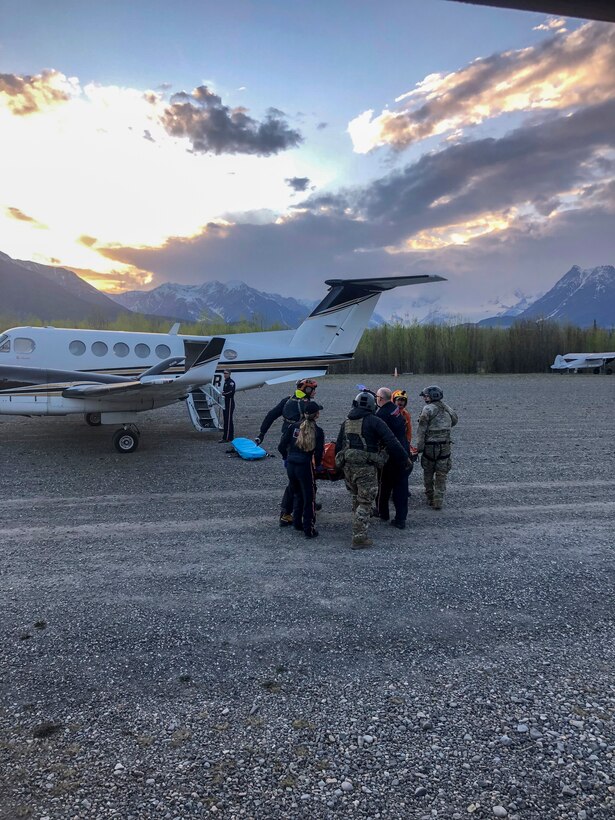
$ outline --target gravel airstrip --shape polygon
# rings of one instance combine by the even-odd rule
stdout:
[[[532,376],[404,376],[391,385],[409,388],[413,419],[420,409],[419,389],[436,380],[461,418],[454,435],[454,464],[444,510],[437,512],[424,505],[419,467],[412,473],[409,526],[403,533],[381,522],[373,523],[374,548],[350,551],[350,502],[342,482],[320,485],[319,538],[311,541],[276,524],[285,479],[280,456],[250,464],[230,455],[214,434],[196,434],[182,405],[143,415],[141,446],[133,455],[119,455],[111,447],[112,427],[88,428],[79,417],[32,419],[0,417],[0,818],[268,818],[509,818],[513,820],[615,818],[615,662],[614,627],[615,505],[615,376],[545,374]],[[318,396],[327,439],[335,438],[361,377],[322,378]],[[266,411],[285,394],[280,386],[237,394],[236,434],[253,437]],[[276,454],[279,421],[264,442]],[[365,378],[374,388],[394,380],[382,376]]]

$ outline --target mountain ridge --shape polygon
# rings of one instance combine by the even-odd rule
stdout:
[[[603,265],[584,269],[574,264],[549,290],[516,315],[501,314],[481,320],[476,324],[480,326],[493,326],[508,327],[517,322],[528,320],[540,321],[544,320],[568,323],[581,327],[588,327],[595,324],[601,327],[615,327],[615,268],[611,265]]]

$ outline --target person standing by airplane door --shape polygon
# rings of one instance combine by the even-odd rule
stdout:
[[[233,440],[234,436],[234,425],[233,418],[235,407],[235,399],[236,385],[234,381],[231,377],[231,370],[223,370],[224,380],[222,390],[222,395],[224,398],[223,421],[223,435],[219,442],[229,442]]]

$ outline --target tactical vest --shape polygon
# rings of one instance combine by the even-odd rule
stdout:
[[[344,442],[343,447],[336,455],[336,465],[337,469],[343,469],[344,465],[370,465],[378,467],[383,467],[388,458],[386,451],[373,447],[368,446],[366,441],[362,434],[363,419],[347,419],[344,423]]]

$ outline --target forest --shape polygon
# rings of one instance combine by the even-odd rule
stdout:
[[[528,320],[518,322],[508,328],[482,327],[472,324],[431,325],[411,324],[386,324],[365,331],[352,362],[335,365],[330,369],[332,373],[374,373],[393,372],[395,368],[401,373],[457,374],[470,373],[532,373],[547,372],[556,355],[572,352],[588,352],[613,351],[615,347],[615,329],[583,328],[553,322]],[[81,322],[57,320],[50,324],[60,327],[77,327],[110,330],[167,333],[170,327],[169,320],[136,315],[121,317],[114,321],[90,318]],[[259,320],[228,324],[221,320],[217,322],[181,323],[180,333],[187,335],[230,335],[235,333],[256,332],[265,329]],[[33,317],[25,319],[0,314],[0,329],[28,325],[41,326],[41,321]]]

